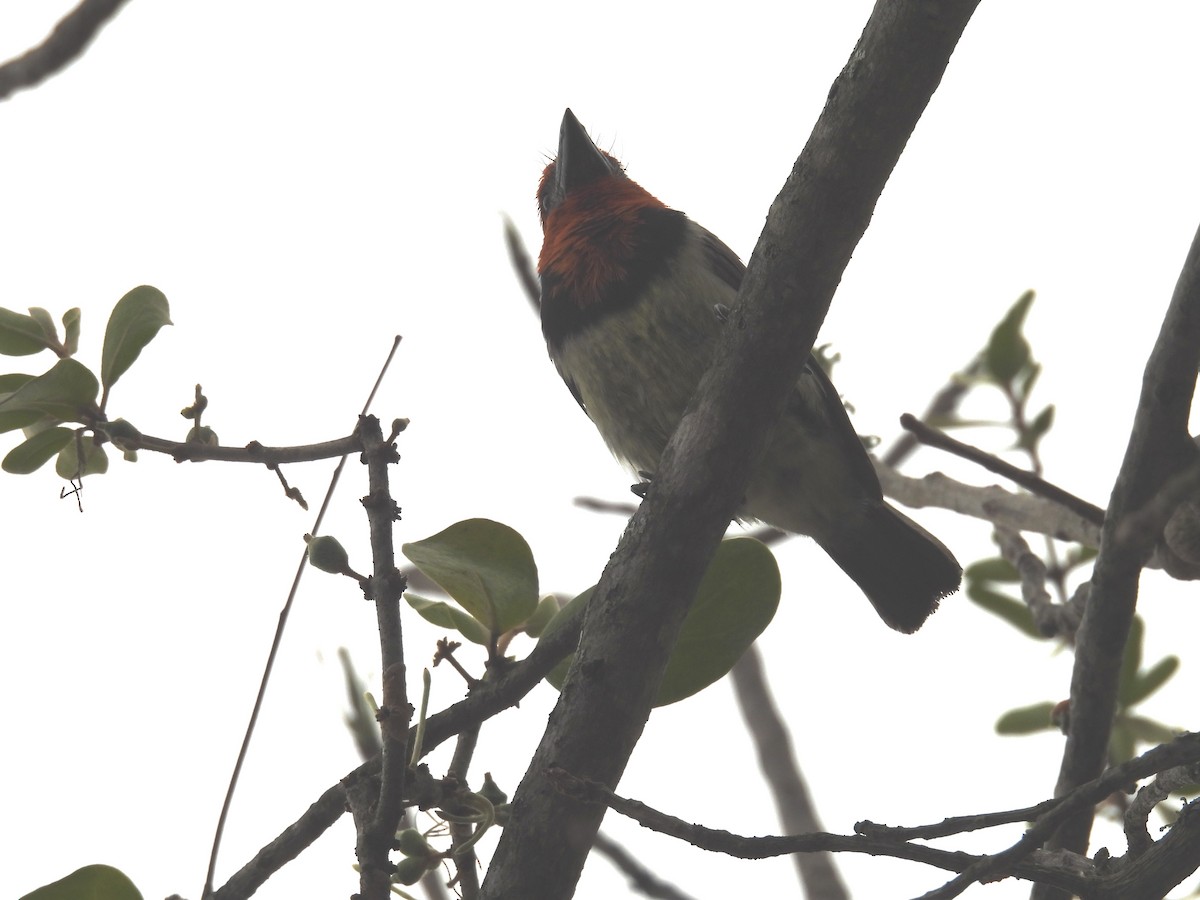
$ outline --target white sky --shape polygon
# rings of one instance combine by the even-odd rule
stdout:
[[[528,536],[547,591],[577,592],[595,581],[623,525],[572,508],[576,494],[625,500],[628,479],[559,383],[503,252],[500,213],[510,214],[534,250],[541,243],[533,194],[567,104],[645,187],[715,231],[744,257],[868,15],[871,3],[605,4],[602,9],[534,4],[131,3],[71,70],[0,106],[0,306],[83,307],[83,360],[95,364],[109,308],[130,287],[149,282],[168,294],[174,319],[115,390],[109,409],[151,434],[180,437],[196,381],[212,400],[207,419],[225,442],[301,443],[347,434],[394,333],[406,338],[375,412],[412,418],[394,479],[404,514],[397,540],[419,539],[470,515],[500,518]],[[1027,330],[1045,369],[1036,398],[1058,404],[1058,423],[1043,447],[1050,479],[1103,505],[1124,450],[1143,365],[1200,214],[1200,125],[1195,115],[1200,5],[1012,1],[983,3],[891,181],[822,332],[844,354],[835,381],[857,410],[858,430],[893,439],[900,412],[919,412],[1024,288],[1039,290]],[[16,896],[92,861],[120,866],[149,897],[199,896],[212,830],[277,616],[312,517],[285,502],[271,474],[242,466],[181,466],[148,455],[88,484],[81,517],[50,474],[0,478],[5,596],[0,674],[7,725],[4,896]],[[991,725],[1006,708],[1066,696],[1071,656],[1020,638],[958,597],[913,638],[890,633],[845,578],[809,543],[783,547],[784,600],[761,645],[827,828],[847,833],[861,817],[901,825],[1033,803],[1050,793],[1062,738],[997,739]],[[312,572],[302,590],[226,837],[219,873],[226,877],[354,764],[335,649],[345,645],[377,686],[373,615],[350,584]],[[691,821],[758,835],[778,830],[726,684],[654,715],[619,790]],[[749,863],[706,855],[610,817],[604,828],[655,870],[697,898],[792,893],[791,862]],[[475,763],[512,792],[556,695],[546,686],[486,728]],[[258,896],[345,896],[355,889],[348,817]],[[1150,661],[1193,644],[1198,615],[1190,589],[1151,575],[1142,584]],[[857,897],[903,898],[937,886],[944,876],[913,864],[841,856],[839,863]],[[36,44],[72,2],[10,0],[0,8],[0,58]],[[327,527],[367,566],[362,473],[351,464]],[[966,562],[991,553],[985,525],[926,510],[916,514]],[[1144,711],[1179,726],[1200,686],[1200,666],[1185,658],[1182,672]],[[604,861],[585,869],[579,898],[623,896],[625,882]],[[405,633],[414,686],[440,632],[414,625]],[[289,469],[288,477],[316,505],[332,464]],[[943,468],[982,484],[996,480],[925,450],[908,470]],[[462,695],[451,673],[436,671],[434,709]],[[970,897],[1026,897],[1023,884],[973,887]],[[953,846],[997,850],[1016,836],[1011,830]],[[1006,435],[979,431],[966,439],[1003,450]],[[1112,828],[1098,842],[1124,849]]]

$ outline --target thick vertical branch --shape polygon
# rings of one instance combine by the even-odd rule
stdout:
[[[631,522],[587,609],[579,649],[539,748],[515,796],[510,822],[504,831],[483,886],[483,897],[561,900],[572,895],[604,810],[559,795],[546,772],[552,765],[610,786],[616,785],[641,734],[670,652],[705,567],[743,495],[749,472],[800,371],[851,254],[865,230],[883,186],[944,71],[977,0],[883,0],[876,7],[783,191],[774,203],[742,284],[742,300],[732,314],[717,358],[665,452],[647,498]]]
[[[389,855],[403,813],[402,798],[407,759],[407,728],[413,712],[407,697],[399,602],[405,586],[403,577],[396,567],[392,528],[400,512],[390,493],[388,467],[398,461],[393,435],[384,441],[378,420],[372,416],[362,416],[359,426],[365,448],[364,461],[368,467],[369,493],[363,500],[369,520],[373,568],[368,584],[369,597],[376,605],[383,673],[383,700],[379,712],[383,738],[381,787],[373,811],[368,815],[356,809],[359,832],[356,850],[360,866],[360,888],[362,900],[384,900],[390,896],[391,865]]]
[[[1056,790],[1058,796],[1097,776],[1105,767],[1108,742],[1116,705],[1119,668],[1135,608],[1140,570],[1150,555],[1158,535],[1143,530],[1126,537],[1121,524],[1149,502],[1169,479],[1193,461],[1196,453],[1187,428],[1200,358],[1200,229],[1188,253],[1157,340],[1146,365],[1142,389],[1127,450],[1111,496],[1093,576],[1090,599],[1079,630],[1071,690],[1070,726]],[[1092,821],[1090,810],[1065,822],[1052,842],[1052,846],[1082,853],[1087,849]],[[1062,893],[1035,890],[1035,897],[1062,897]]]

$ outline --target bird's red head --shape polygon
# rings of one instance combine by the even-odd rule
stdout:
[[[537,194],[544,235],[538,268],[544,282],[549,279],[580,308],[602,302],[607,287],[627,281],[631,269],[637,266],[646,210],[665,210],[665,204],[627,177],[618,160],[596,147],[569,108],[562,119],[557,158],[544,169]]]

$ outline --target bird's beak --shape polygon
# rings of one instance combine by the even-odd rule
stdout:
[[[568,107],[561,123],[555,178],[558,197],[564,197],[572,190],[620,173],[620,169],[611,163],[594,144],[577,118]]]

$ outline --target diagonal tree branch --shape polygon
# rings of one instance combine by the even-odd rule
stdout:
[[[797,763],[787,729],[771,697],[757,645],[752,644],[730,672],[738,703],[757,752],[760,766],[773,795],[780,821],[786,834],[794,834],[822,831],[821,823]],[[807,900],[849,900],[849,893],[829,852],[797,854],[793,857]]]
[[[583,636],[544,737],[514,798],[510,823],[504,830],[482,888],[483,898],[570,898],[603,815],[603,808],[582,805],[556,792],[548,772],[555,764],[607,785],[616,785],[642,732],[669,654],[707,563],[742,498],[749,472],[801,369],[852,252],[866,228],[881,191],[945,69],[951,53],[977,4],[972,0],[905,2],[886,0],[877,5],[785,187],[773,205],[750,264],[716,360],[666,450],[647,497],[630,524],[584,615]]]
[[[1195,450],[1187,428],[1200,358],[1200,229],[1189,250],[1157,340],[1145,367],[1142,390],[1127,450],[1112,492],[1093,575],[1091,596],[1079,630],[1071,688],[1070,726],[1055,793],[1062,794],[1098,775],[1104,767],[1117,694],[1118,671],[1136,604],[1139,574],[1152,552],[1157,534],[1148,530],[1121,539],[1123,521],[1152,501],[1166,482],[1192,462]],[[1050,845],[1082,854],[1087,849],[1093,816],[1090,807],[1064,823]],[[1034,896],[1043,900],[1065,897],[1061,892],[1035,890]]]
[[[112,18],[128,0],[85,0],[56,24],[52,32],[42,43],[0,66],[0,101],[21,89],[33,87],[63,69],[80,56],[103,26]]]

